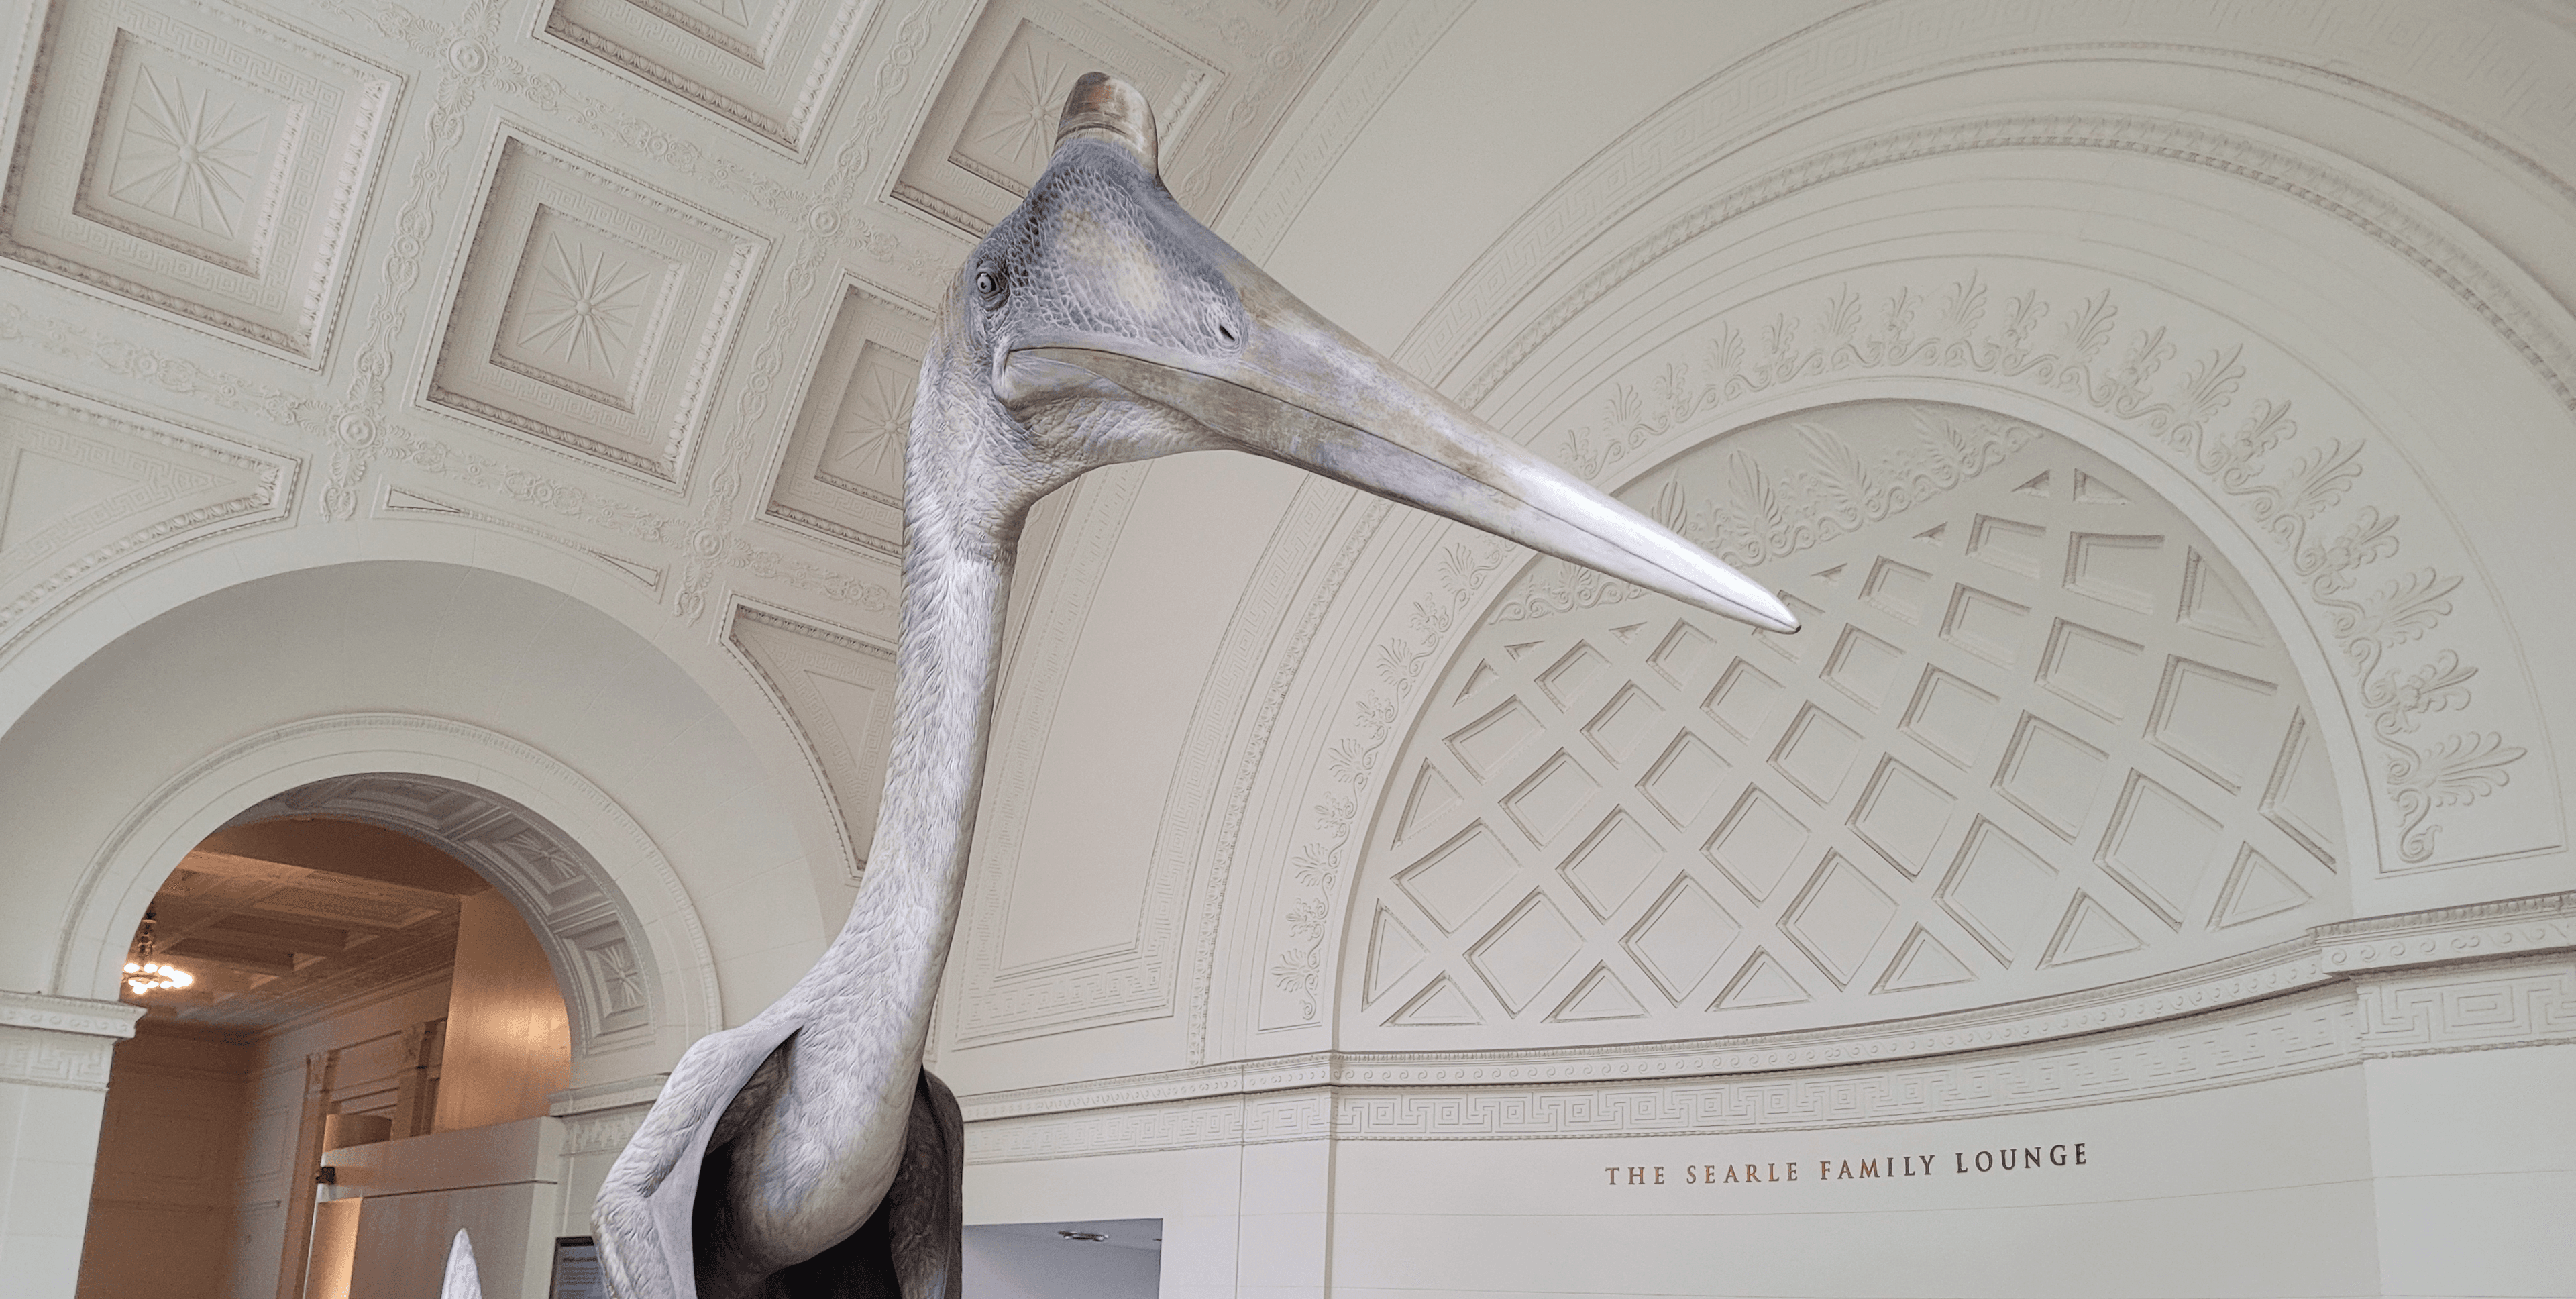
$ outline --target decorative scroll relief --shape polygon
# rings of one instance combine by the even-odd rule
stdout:
[[[747,513],[740,498],[748,482],[757,491],[754,456],[765,458],[781,432],[770,423],[777,384],[788,357],[790,335],[801,337],[820,309],[806,306],[809,296],[827,290],[826,266],[845,248],[854,246],[879,260],[896,263],[929,280],[945,272],[946,262],[912,249],[866,217],[860,191],[865,178],[881,174],[869,165],[871,137],[847,141],[835,151],[831,188],[807,209],[801,237],[793,240],[767,305],[771,325],[758,342],[741,348],[743,372],[730,383],[735,413],[720,446],[689,542],[690,555],[670,607],[675,617],[691,623],[704,614],[719,559],[764,574],[776,574],[842,598],[885,589],[858,582],[837,571],[755,547],[736,532]],[[912,9],[893,22],[892,38],[880,61],[874,59],[868,92],[850,118],[883,130],[932,30],[927,9]]]
[[[1603,401],[1600,423],[1567,431],[1564,456],[1587,479],[1613,480],[1718,420],[1728,406],[1885,374],[1977,379],[2087,411],[2129,432],[2199,482],[2263,544],[2324,642],[2341,653],[2346,706],[2366,721],[2375,746],[2381,872],[2434,868],[2553,847],[2564,839],[2547,772],[2516,783],[2517,764],[2538,760],[2514,723],[2532,712],[2512,659],[2520,652],[2482,590],[2463,583],[2470,561],[2437,507],[2401,469],[2367,472],[2381,460],[2362,439],[2303,430],[2286,395],[2248,395],[2252,361],[2241,341],[2203,347],[2171,325],[2128,327],[2109,288],[2051,295],[2036,287],[1998,298],[1980,267],[1966,266],[1947,279],[1899,280],[1758,304],[1708,334],[1641,359]],[[1829,501],[1797,503],[1798,484],[1772,484],[1784,510],[1824,509],[1783,532],[1771,526],[1760,502],[1718,542],[1721,553],[1748,562],[1845,525]],[[1800,473],[1830,474],[1831,465],[1799,456]]]
[[[250,521],[282,517],[292,505],[293,461],[201,435],[64,400],[12,382],[0,382],[0,657],[15,647],[44,613],[134,561]]]
[[[2211,541],[2137,479],[2061,436],[1963,407],[1873,401],[1765,422],[1686,454],[1624,493],[1665,524],[1790,592],[1806,628],[1793,638],[1760,634],[1615,585],[1567,581],[1560,561],[1538,560],[1502,597],[1432,689],[1369,833],[1343,957],[1345,1042],[1364,1047],[1457,1038],[1517,1044],[1725,1035],[1923,1014],[2037,997],[2206,962],[2295,934],[2341,906],[2345,816],[2296,670],[2269,621]]]
[[[894,701],[895,667],[893,651],[855,636],[749,606],[736,606],[730,643],[747,658],[814,757],[827,802],[838,809],[846,872],[855,883],[871,849],[884,779]]]
[[[875,0],[554,0],[544,31],[598,56],[653,85],[793,150],[808,150],[869,19],[881,8]]]
[[[677,481],[765,241],[706,214],[569,159],[517,133],[504,134],[427,394],[432,403],[668,481]]]
[[[1365,799],[1383,783],[1383,755],[1436,654],[1453,640],[1504,564],[1520,550],[1511,544],[1463,527],[1422,566],[1412,599],[1392,604],[1383,636],[1369,656],[1347,716],[1336,720],[1322,748],[1322,767],[1311,776],[1312,816],[1288,862],[1288,879],[1279,890],[1281,913],[1263,959],[1264,983],[1257,1026],[1266,1031],[1317,1023],[1325,997],[1326,939],[1362,827],[1358,822]],[[1336,565],[1343,570],[1369,536],[1354,534]],[[1373,534],[1382,510],[1365,526]]]
[[[928,323],[917,311],[855,284],[848,285],[818,358],[770,496],[768,514],[839,541],[895,558],[902,552],[904,454]]]
[[[393,75],[345,53],[191,0],[60,0],[48,15],[0,214],[0,254],[311,362],[319,360],[354,221],[375,168],[397,83]]]

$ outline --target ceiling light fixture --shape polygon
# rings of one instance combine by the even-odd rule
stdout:
[[[1087,1231],[1059,1229],[1057,1234],[1067,1240],[1083,1242],[1106,1242],[1107,1236],[1103,1233]]]
[[[154,914],[149,909],[141,924],[136,949],[124,968],[127,986],[138,995],[169,988],[187,988],[195,982],[193,975],[178,967],[155,959]]]

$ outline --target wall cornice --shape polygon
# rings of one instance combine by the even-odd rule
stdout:
[[[1333,1098],[1332,1135],[1348,1138],[1580,1135],[1831,1126],[2065,1106],[2251,1081],[2384,1056],[2576,1042],[2576,891],[2320,925],[2299,940],[2200,967],[2064,996],[1923,1019],[1758,1036],[1596,1048],[1422,1052],[1325,1052],[963,1096],[972,1160],[987,1162],[1248,1142],[1250,1109]]]
[[[1368,1085],[1329,1077],[1347,1058],[1315,1055],[1240,1077],[1298,1081],[1295,1086],[1009,1116],[989,1115],[990,1097],[968,1099],[968,1162],[990,1164],[1297,1141],[1506,1140],[1709,1135],[1869,1127],[2042,1112],[2161,1097],[2300,1076],[2381,1058],[2576,1042],[2576,960],[2561,954],[2388,972],[2343,988],[2319,987],[2226,1009],[2059,1042],[1995,1048],[1930,1059],[1685,1078],[1599,1077],[1567,1081]],[[1217,1080],[1162,1075],[1178,1090],[1200,1090]],[[1151,1080],[1129,1079],[1128,1095],[1160,1090]]]
[[[133,1036],[135,1023],[145,1014],[145,1007],[118,1002],[0,990],[0,1085],[17,1084],[96,1092],[106,1091],[115,1042]]]
[[[122,1039],[133,1037],[136,1023],[147,1012],[145,1007],[114,1001],[58,996],[41,993],[0,990],[0,1027],[39,1030],[55,1033]]]

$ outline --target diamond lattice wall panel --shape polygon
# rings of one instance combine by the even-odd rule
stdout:
[[[1053,155],[1056,124],[1067,93],[1078,76],[1093,69],[1118,73],[1140,88],[1154,108],[1165,161],[1188,132],[1193,110],[1220,78],[1215,68],[1129,17],[1096,5],[1080,3],[1041,7],[1026,0],[1000,0],[983,10],[897,178],[896,194],[979,238],[1013,208]]]
[[[768,513],[842,542],[896,557],[901,552],[904,452],[928,325],[920,313],[855,283],[847,287],[808,386],[784,460],[773,487]]]
[[[518,132],[502,135],[431,380],[429,402],[670,483],[680,474],[765,242],[729,223]]]
[[[801,150],[811,143],[813,128],[829,107],[851,53],[882,6],[877,0],[556,0],[546,18],[546,32],[770,140]]]
[[[2117,982],[2245,951],[2331,917],[2343,813],[2317,753],[2313,707],[2278,636],[2217,545],[2149,487],[2098,455],[2039,427],[1963,408],[1881,401],[1773,420],[1704,446],[1630,486],[1622,495],[1788,593],[1805,623],[1796,637],[1762,634],[1539,559],[1503,592],[1453,660],[1394,770],[1358,879],[1345,1011],[1352,1046],[1401,1049],[1434,1023],[1449,1046],[1470,1024],[1500,1043],[1575,1043],[1764,1032],[1963,1009]]]
[[[338,299],[353,231],[372,181],[399,84],[394,74],[313,39],[219,6],[180,0],[58,0],[46,15],[0,205],[0,255],[309,363],[319,363]]]

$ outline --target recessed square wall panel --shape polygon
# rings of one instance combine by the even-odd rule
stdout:
[[[180,0],[58,0],[46,16],[0,206],[0,255],[310,363],[319,361],[345,269],[350,234],[372,182],[399,81],[394,74],[334,48],[219,7]]]
[[[1176,143],[1186,137],[1195,108],[1223,79],[1214,67],[1126,16],[1090,3],[1041,7],[1028,0],[1000,0],[986,8],[965,43],[898,177],[894,194],[979,238],[1016,205],[1053,155],[1055,128],[1066,94],[1079,75],[1096,70],[1116,73],[1136,84],[1155,108],[1161,155],[1168,163]]]
[[[811,142],[813,125],[824,115],[854,48],[880,6],[878,0],[555,0],[544,30],[658,87],[778,143],[800,152]]]
[[[765,242],[727,222],[517,133],[502,136],[427,394],[434,404],[673,483],[678,480],[722,356]]]
[[[904,455],[928,322],[914,310],[854,284],[848,286],[814,370],[767,508],[771,515],[847,543],[889,555],[900,555],[903,537]]]

